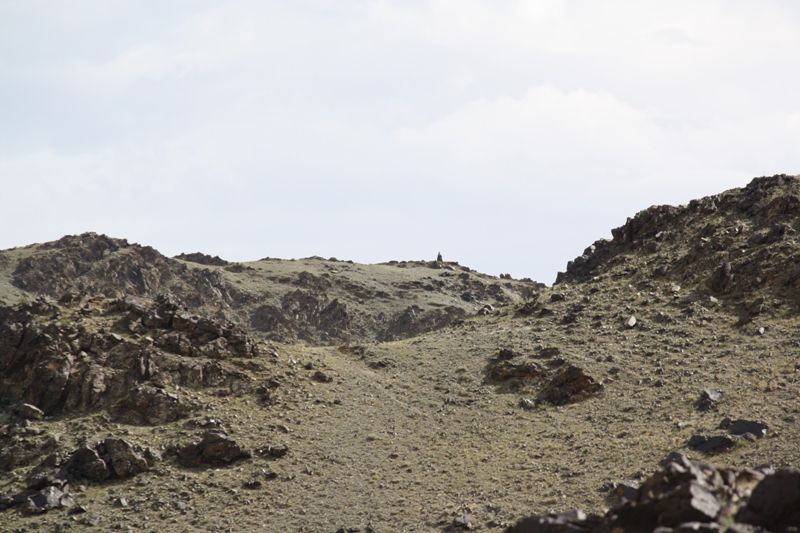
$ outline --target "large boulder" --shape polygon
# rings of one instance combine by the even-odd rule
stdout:
[[[178,461],[182,466],[193,467],[205,464],[220,466],[239,460],[252,458],[252,453],[238,445],[235,440],[222,431],[216,430],[210,430],[204,434],[201,440],[193,442],[180,448],[178,452]]]

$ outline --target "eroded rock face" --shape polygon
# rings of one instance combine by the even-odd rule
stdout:
[[[249,391],[248,377],[243,373],[224,367],[222,362],[234,358],[252,357],[257,354],[257,346],[243,331],[230,322],[191,314],[173,296],[165,295],[153,304],[133,297],[118,299],[84,299],[75,305],[60,305],[46,298],[10,307],[0,307],[0,402],[12,405],[30,404],[30,411],[37,409],[46,415],[111,407],[111,411],[125,421],[136,424],[158,424],[184,417],[192,407],[177,396],[161,390],[172,385],[191,387],[227,387],[233,392]]]
[[[353,314],[344,303],[337,299],[329,300],[323,290],[331,285],[328,281],[302,272],[295,285],[311,288],[297,289],[287,293],[282,297],[280,307],[268,304],[258,307],[251,316],[250,324],[255,330],[265,333],[268,338],[278,340],[290,338],[314,342],[322,333],[327,340],[348,342],[351,336],[350,328]],[[328,284],[323,286],[322,281]]]

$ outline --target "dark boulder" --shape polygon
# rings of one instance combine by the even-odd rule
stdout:
[[[760,422],[740,419],[741,420],[735,420],[726,425],[726,428],[730,434],[738,436],[743,436],[748,434],[752,435],[756,438],[761,438],[766,436],[768,431],[768,426],[765,424]]]
[[[796,531],[800,524],[800,472],[796,470],[780,470],[770,475],[767,475],[754,489],[746,506],[742,508],[736,516],[737,521],[743,522],[762,527],[776,533],[788,531]]]
[[[688,442],[689,447],[697,451],[713,455],[730,451],[735,445],[734,441],[727,437],[723,436],[715,436],[693,435]]]
[[[202,440],[188,444],[178,451],[178,461],[182,466],[193,467],[205,464],[219,466],[243,459],[248,459],[252,457],[251,452],[238,445],[235,440],[222,431],[212,430],[205,433]]]
[[[580,368],[571,364],[567,364],[560,369],[547,383],[540,394],[540,398],[555,405],[563,405],[585,400],[602,392],[603,390],[603,385],[597,382]]]

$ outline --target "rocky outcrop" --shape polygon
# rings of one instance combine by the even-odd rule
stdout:
[[[724,296],[740,305],[752,299],[751,293],[767,293],[778,299],[800,305],[800,266],[793,259],[800,250],[795,226],[800,209],[800,180],[794,176],[778,175],[753,179],[746,187],[692,201],[686,206],[655,206],[640,212],[620,227],[612,230],[613,240],[598,240],[567,265],[566,272],[559,273],[556,283],[583,283],[607,275],[667,279],[685,287]],[[633,257],[646,258],[647,268],[629,265]]]
[[[410,306],[392,317],[387,326],[377,337],[382,341],[390,341],[413,337],[417,335],[456,324],[463,320],[466,316],[464,309],[452,306],[425,311],[417,306]]]
[[[92,444],[87,443],[64,456],[57,454],[50,454],[35,468],[29,472],[25,481],[26,490],[18,493],[0,496],[0,509],[21,505],[23,514],[39,514],[56,508],[71,507],[74,503],[70,490],[70,485],[79,482],[98,482],[110,479],[130,478],[148,470],[157,462],[161,460],[160,454],[152,448],[143,448],[123,439],[109,437],[102,441]]]
[[[580,368],[576,366],[569,364],[557,371],[555,375],[550,378],[540,394],[541,399],[558,406],[585,400],[598,394],[603,391],[603,385],[597,382]]]
[[[765,531],[780,533],[796,530],[800,523],[800,473],[796,470],[773,470],[770,466],[738,471],[720,468],[678,455],[639,487],[634,497],[608,512],[605,516],[588,516],[579,511],[557,515],[534,516],[522,520],[506,531],[510,533],[543,533],[580,532],[593,533],[653,531],[657,530],[664,533],[689,531],[746,532]]]
[[[500,349],[495,357],[491,359],[485,369],[486,381],[504,389],[516,391],[534,387],[539,389],[537,402],[524,398],[520,402],[520,406],[527,409],[532,408],[542,402],[558,406],[584,401],[603,392],[603,385],[595,380],[582,369],[572,364],[565,364],[563,359],[553,359],[548,363],[556,369],[549,369],[534,361],[521,361],[519,355],[511,349]],[[552,348],[541,349],[539,357],[544,358],[557,354],[559,350]]]
[[[126,294],[142,295],[159,291],[166,287],[174,276],[172,262],[152,248],[129,243],[124,239],[116,239],[92,233],[86,233],[81,235],[66,236],[54,242],[41,245],[41,252],[20,261],[13,273],[13,284],[29,292],[54,296],[73,290],[119,296]]]
[[[225,387],[238,391],[249,391],[248,377],[239,371],[224,368],[222,362],[229,359],[251,357],[257,354],[256,344],[235,325],[227,321],[190,314],[173,296],[165,295],[152,303],[132,297],[120,299],[83,299],[75,305],[60,305],[46,298],[15,306],[0,308],[0,402],[9,405],[31,404],[45,415],[107,408],[129,423],[152,424],[167,422],[184,416],[193,408],[178,395],[161,390],[174,384],[192,388]]]

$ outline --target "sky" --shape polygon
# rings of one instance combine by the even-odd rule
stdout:
[[[489,274],[507,273],[551,284],[567,262],[641,210],[656,204],[678,204],[747,184],[754,176],[800,173],[800,3],[791,1],[443,0],[241,0],[0,0],[0,249],[54,240],[64,235],[93,231],[154,247],[166,255],[200,251],[234,261],[321,256],[366,263],[443,258]]]

